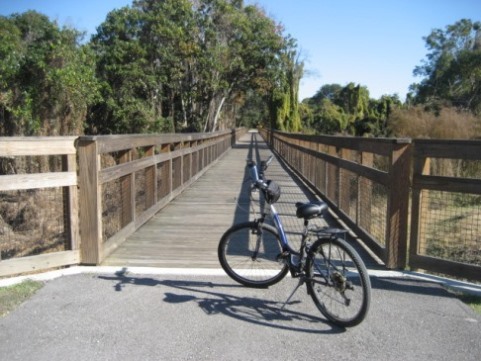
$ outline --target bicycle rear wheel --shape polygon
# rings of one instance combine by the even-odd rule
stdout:
[[[270,225],[253,222],[248,222],[235,225],[227,230],[221,238],[218,248],[218,255],[220,263],[225,272],[234,280],[246,286],[261,288],[270,286],[280,281],[286,274],[288,270],[287,264],[279,260],[279,256],[282,252],[282,247],[276,229]]]
[[[345,327],[349,327],[357,325],[365,319],[369,308],[371,287],[369,277],[365,266],[362,260],[355,250],[344,240],[336,238],[326,239],[317,240],[311,248],[306,262],[307,282],[308,291],[317,307],[325,317],[335,324]]]

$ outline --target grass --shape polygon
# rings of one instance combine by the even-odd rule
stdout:
[[[476,313],[481,314],[481,296],[478,296],[466,294],[462,294],[458,296],[463,302],[471,307]]]
[[[6,315],[34,294],[38,290],[43,286],[43,283],[30,280],[25,281],[16,285],[0,288],[0,318]]]

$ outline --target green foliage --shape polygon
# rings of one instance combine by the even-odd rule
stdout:
[[[292,39],[283,36],[282,27],[271,19],[257,6],[245,6],[241,0],[136,0],[131,5],[110,12],[88,44],[80,45],[82,34],[73,29],[59,27],[45,16],[32,11],[0,18],[0,54],[3,60],[0,67],[0,135],[46,135],[92,133],[135,133],[169,131],[209,131],[233,126],[241,121],[235,118],[249,113],[246,123],[275,123],[277,115],[281,114],[285,129],[296,131],[300,129],[297,97],[299,81],[302,74],[302,64],[296,63],[296,46]],[[253,120],[254,107],[265,117]],[[250,109],[242,113],[246,100]],[[255,97],[263,102],[252,102]]]
[[[45,16],[33,11],[0,18],[0,135],[50,135],[92,133],[125,133],[195,131],[211,131],[243,124],[269,126],[289,132],[309,132],[366,136],[385,136],[407,134],[434,137],[474,137],[480,133],[481,97],[481,23],[463,19],[443,29],[435,29],[425,40],[429,51],[425,61],[413,71],[424,79],[418,84],[414,84],[404,106],[396,95],[385,95],[378,99],[371,99],[367,88],[358,84],[326,84],[312,97],[299,104],[299,83],[303,73],[303,64],[299,59],[295,40],[283,34],[283,27],[271,19],[256,5],[244,6],[243,0],[134,0],[131,6],[114,10],[109,14],[89,43],[81,45],[82,33],[70,28],[61,28]],[[446,117],[446,109],[458,109],[449,114],[475,114],[463,124],[457,115]],[[453,134],[452,130],[460,123],[469,134]],[[413,114],[420,124],[405,119]]]
[[[430,109],[437,111],[440,107],[451,105],[463,110],[468,110],[476,114],[481,114],[481,23],[463,19],[454,24],[447,26],[445,30],[435,29],[424,39],[429,52],[423,64],[415,68],[414,74],[424,78],[421,82],[412,86],[415,103],[424,105]]]
[[[302,120],[303,126],[314,130],[318,133],[355,135],[362,136],[406,136],[416,138],[424,137],[433,138],[457,138],[466,139],[479,137],[481,132],[481,23],[463,19],[443,29],[436,29],[424,39],[429,52],[423,64],[415,68],[414,74],[423,77],[421,83],[411,85],[411,93],[407,94],[406,103],[402,103],[397,95],[384,95],[379,99],[370,99],[367,88],[351,83],[343,87],[338,84],[326,84],[311,98],[306,99],[303,103],[308,110],[302,110]]]
[[[303,104],[311,110],[309,112],[303,111],[302,121],[305,127],[309,127],[313,129],[318,133],[329,134],[345,134],[363,136],[385,136],[387,129],[387,121],[393,110],[403,106],[397,95],[384,95],[379,100],[371,99],[367,87],[350,83],[343,87],[338,84],[329,84],[325,85],[311,98],[305,99]]]
[[[16,14],[9,17],[0,17],[0,56],[6,60],[0,67],[0,135],[44,135],[77,134],[82,133],[87,108],[98,94],[92,53],[87,48],[77,45],[82,34],[73,29],[65,28],[61,29],[44,15],[30,11],[23,14]]]
[[[284,70],[279,63],[285,40],[278,31],[277,25],[255,6],[243,7],[240,1],[206,0],[197,2],[166,0],[162,1],[138,0],[132,6],[111,12],[91,42],[98,57],[97,75],[103,82],[103,101],[93,107],[88,119],[91,131],[106,133],[158,131],[162,119],[171,119],[173,131],[191,130],[206,131],[235,125],[235,111],[243,107],[245,99],[251,99],[254,93],[267,102],[271,100],[265,95],[273,92],[274,85]],[[248,105],[251,109],[255,103],[260,114],[265,106],[250,101]],[[259,120],[246,119],[246,123],[258,123]],[[231,111],[222,117],[224,108]],[[239,113],[252,115],[252,110]],[[274,102],[276,109],[283,105]]]

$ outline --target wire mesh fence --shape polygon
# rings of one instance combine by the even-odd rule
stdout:
[[[17,190],[0,192],[0,249],[1,255],[0,259],[4,260],[14,258],[63,251],[69,248],[69,237],[66,232],[65,203],[63,188],[48,188],[47,189]]]
[[[403,267],[408,264],[414,267],[472,279],[481,279],[481,162],[481,141],[447,141],[425,140],[402,140],[351,138],[299,135],[277,132],[271,134],[264,132],[265,137],[279,154],[332,205],[338,209],[343,218],[368,244],[374,252],[391,264]]]
[[[479,195],[450,192],[423,190],[421,208],[421,228],[418,241],[418,254],[481,266],[481,200]]]

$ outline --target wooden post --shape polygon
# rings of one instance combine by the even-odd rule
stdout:
[[[85,264],[98,265],[102,260],[103,256],[101,206],[101,189],[98,178],[100,169],[100,157],[97,151],[97,140],[87,137],[80,137],[78,144],[79,168],[79,186],[81,243],[80,247],[81,255],[81,263]]]
[[[404,143],[398,141],[394,145],[390,157],[390,170],[389,175],[390,183],[389,188],[386,238],[386,256],[385,263],[388,268],[405,268],[407,256],[407,237],[409,203],[410,181],[410,169],[412,148],[409,140]]]
[[[65,221],[66,233],[69,238],[69,245],[68,249],[73,250],[78,250],[80,245],[79,222],[79,215],[78,192],[77,186],[71,186],[67,187],[63,187],[65,210],[64,215]],[[77,172],[77,162],[75,153],[62,156],[63,171],[72,172]]]
[[[358,175],[358,196],[357,217],[356,221],[360,227],[370,234],[371,231],[372,207],[373,182],[366,180],[370,185],[362,184],[362,178]],[[373,153],[361,152],[361,164],[368,167],[372,168],[374,161]]]
[[[230,146],[233,147],[234,147],[236,143],[237,133],[235,128],[232,128],[231,131],[231,142]]]
[[[167,166],[163,165],[162,168],[161,180],[162,184],[162,197],[169,196],[169,198],[172,193],[173,189],[173,182],[172,178],[173,170],[173,161],[171,157],[167,162]],[[167,153],[171,152],[171,148],[170,144],[162,144],[160,152],[163,153]]]
[[[426,240],[424,223],[422,220],[422,208],[423,204],[422,189],[413,184],[412,197],[412,203],[411,226],[410,247],[409,252],[410,256],[415,256],[419,254],[420,250],[424,248]],[[415,157],[413,167],[413,179],[417,176],[430,175],[430,158],[421,156],[419,157]]]
[[[146,168],[145,171],[145,183],[146,209],[148,209],[156,203],[157,199],[157,167],[154,165]],[[146,156],[151,157],[155,156],[155,146],[149,146],[145,151]]]
[[[338,170],[338,206],[345,214],[350,216],[350,181],[349,172],[339,167]],[[340,158],[342,159],[351,160],[351,149],[342,148],[339,152]]]
[[[338,167],[326,161],[326,195],[334,204],[338,205],[338,200],[336,196],[336,192],[338,185],[339,180],[338,175]],[[337,156],[337,152],[336,147],[332,146],[328,146],[328,154],[333,156]]]
[[[122,199],[121,206],[122,204],[121,217],[121,224],[122,228],[134,221],[135,215],[135,184],[134,173],[130,173],[120,178],[121,197]],[[132,149],[123,151],[120,157],[120,163],[129,163],[132,159]]]

